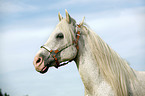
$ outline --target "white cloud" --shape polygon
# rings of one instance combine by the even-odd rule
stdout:
[[[37,9],[36,7],[31,5],[27,5],[23,3],[18,3],[20,2],[15,3],[8,1],[0,1],[0,12],[2,13],[6,13],[4,14],[9,13],[13,13],[22,12],[29,11],[33,11]]]
[[[143,33],[145,30],[145,26],[144,28],[145,23],[144,19],[145,15],[144,11],[145,9],[145,7],[142,7],[138,8],[132,8],[119,10],[106,12],[95,14],[93,14],[94,18],[96,16],[101,16],[97,19],[93,18],[87,23],[91,26],[92,29],[96,31],[96,33],[100,35],[107,43],[113,47],[113,49],[114,49],[122,55],[120,56],[127,57],[136,56],[140,54],[145,54],[145,52],[142,50],[144,43],[143,44],[140,37],[145,38],[145,36],[142,36],[141,33]],[[109,14],[109,18],[107,13],[111,13]],[[110,15],[110,14],[114,14],[112,15]],[[91,17],[90,15],[89,17]],[[135,49],[137,50],[134,50]]]

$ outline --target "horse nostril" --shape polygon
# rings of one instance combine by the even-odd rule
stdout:
[[[38,64],[42,62],[42,58],[38,58],[38,61],[37,59],[36,64]]]

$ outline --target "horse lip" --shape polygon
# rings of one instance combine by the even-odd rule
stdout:
[[[53,66],[52,63],[47,63],[40,72],[41,73],[43,74],[47,72],[50,66],[51,68]]]
[[[51,62],[50,62],[46,64],[40,72],[42,74],[46,73],[47,72],[49,68],[54,66],[55,67],[57,65],[53,65],[53,62],[55,61]],[[55,62],[55,64],[56,64],[56,63]]]
[[[46,66],[39,72],[43,74],[47,72],[49,68],[50,67]]]

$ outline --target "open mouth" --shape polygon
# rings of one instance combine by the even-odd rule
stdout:
[[[59,66],[55,66],[51,64],[49,64],[43,68],[43,69],[39,72],[43,74],[46,73],[48,71],[49,67],[53,67],[52,66],[59,68],[57,67],[63,66],[69,63],[69,61],[66,61],[59,63]]]
[[[52,63],[48,63],[47,65],[43,65],[45,66],[40,70],[42,71],[38,71],[43,74],[47,72],[49,68],[53,66]]]
[[[49,68],[50,67],[46,66],[39,72],[43,74],[47,72]]]

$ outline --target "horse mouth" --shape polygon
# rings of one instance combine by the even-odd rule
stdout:
[[[50,67],[46,66],[39,72],[43,74],[47,72],[49,68]]]

